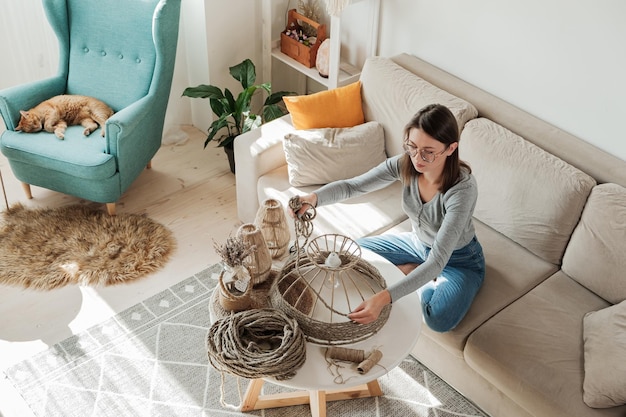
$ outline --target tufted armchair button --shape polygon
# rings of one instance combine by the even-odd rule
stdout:
[[[85,47],[84,50],[85,53],[89,52],[89,48]]]
[[[122,54],[119,54],[118,57],[119,59],[123,59],[124,58]]]
[[[101,54],[102,56],[106,56],[107,55],[105,51],[102,51]]]
[[[136,63],[141,63],[141,59],[139,58],[137,58],[136,61]]]

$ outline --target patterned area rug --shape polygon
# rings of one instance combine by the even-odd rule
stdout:
[[[243,416],[252,415],[272,417],[311,415],[307,405],[242,413],[220,406],[221,377],[208,363],[205,341],[210,324],[209,301],[221,267],[214,265],[102,323],[63,341],[34,357],[10,367],[5,372],[36,415],[50,417],[123,417],[172,417]],[[327,411],[329,416],[389,417],[394,416],[487,416],[412,357],[407,357],[401,364],[379,380],[384,397],[328,402]],[[225,380],[225,401],[229,404],[240,404],[236,378],[228,375]],[[286,391],[283,387],[265,383],[264,394]],[[240,380],[243,390],[247,381]]]

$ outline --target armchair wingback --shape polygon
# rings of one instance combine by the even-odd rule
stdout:
[[[0,112],[7,129],[0,138],[0,149],[7,158],[16,177],[26,185],[27,196],[31,198],[28,183],[97,202],[106,203],[111,214],[115,212],[115,203],[151,160],[161,145],[164,119],[171,87],[177,45],[181,0],[43,0],[45,13],[59,41],[59,67],[57,76],[0,91]],[[60,140],[48,132],[26,133],[14,131],[20,119],[20,110],[27,110],[47,99],[60,94],[75,94],[95,97],[105,102],[116,112],[106,123],[106,136],[102,138],[99,130],[84,138],[81,126],[67,128],[65,140]]]

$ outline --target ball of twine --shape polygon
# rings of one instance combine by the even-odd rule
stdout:
[[[207,341],[208,357],[212,366],[219,371],[250,379],[272,377],[278,380],[284,380],[292,378],[305,362],[306,356],[306,341],[297,321],[290,318],[281,310],[269,309],[262,309],[246,310],[215,321],[209,330]]]

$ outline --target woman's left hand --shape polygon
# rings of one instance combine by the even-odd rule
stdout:
[[[363,302],[347,316],[353,321],[360,324],[368,324],[376,320],[385,306],[391,302],[391,296],[387,290],[383,290]]]

